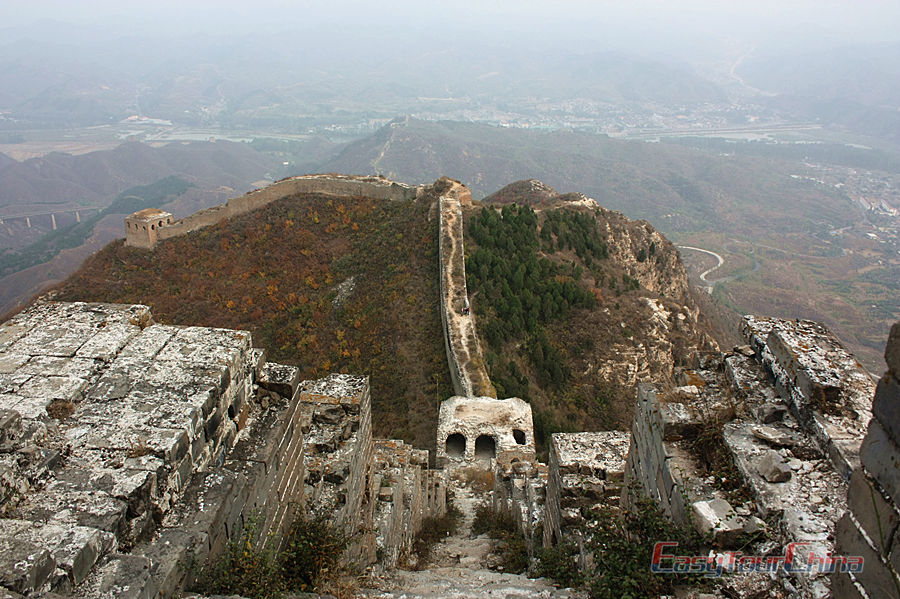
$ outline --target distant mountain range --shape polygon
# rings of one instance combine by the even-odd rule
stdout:
[[[6,168],[18,162],[16,160],[0,152],[0,170],[4,170]]]

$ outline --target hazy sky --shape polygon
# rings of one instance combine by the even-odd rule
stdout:
[[[0,0],[0,23],[14,29],[43,18],[98,27],[111,35],[161,33],[178,35],[186,32],[237,33],[259,28],[300,31],[322,25],[393,27],[419,31],[443,25],[482,32],[493,32],[500,38],[544,31],[554,35],[571,34],[581,39],[607,40],[611,46],[651,44],[662,36],[669,43],[692,40],[698,35],[758,38],[797,30],[845,43],[900,40],[900,3],[896,0],[820,0],[814,1],[764,0],[744,2],[733,0],[695,0],[691,1],[627,0],[616,1],[580,0],[428,0],[372,2],[341,0],[291,2],[284,0],[155,0],[151,1],[107,0]]]

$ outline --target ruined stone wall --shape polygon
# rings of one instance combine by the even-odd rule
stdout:
[[[0,326],[0,379],[5,393],[0,397],[4,441],[0,456],[2,479],[12,481],[16,492],[2,498],[0,561],[0,586],[21,594],[51,589],[60,594],[121,585],[148,593],[169,593],[182,582],[186,556],[217,555],[228,537],[243,527],[251,511],[259,511],[263,528],[278,531],[288,519],[287,512],[297,496],[299,433],[293,404],[266,411],[253,407],[255,382],[262,366],[262,352],[252,351],[250,333],[201,327],[174,327],[154,324],[145,306],[40,303]],[[250,426],[255,432],[236,443],[238,433]],[[165,543],[148,542],[158,532]]]
[[[873,416],[860,451],[861,465],[852,473],[847,498],[849,510],[837,524],[835,550],[836,555],[860,556],[865,559],[862,571],[857,573],[835,573],[832,578],[834,599],[880,598],[900,598],[900,482],[900,321],[892,327],[885,353],[888,369],[878,383],[872,408]]]
[[[544,546],[552,546],[564,541],[574,542],[584,554],[584,524],[591,519],[593,510],[600,506],[618,506],[625,475],[626,457],[632,442],[632,435],[622,431],[605,431],[603,432],[557,433],[552,435],[549,456],[549,474],[543,534]]]
[[[459,182],[451,182],[452,187],[439,197],[439,251],[441,271],[440,290],[441,312],[445,344],[452,383],[456,394],[464,397],[483,396],[496,397],[496,392],[489,379],[483,359],[476,330],[474,313],[463,313],[468,303],[465,269],[463,218],[461,208],[462,199],[471,202],[471,192]]]
[[[544,522],[544,508],[548,477],[548,466],[533,459],[517,459],[509,463],[498,462],[495,468],[492,508],[495,513],[501,513],[510,516],[516,524],[518,530],[525,538],[530,554],[543,542],[540,536],[541,527]]]
[[[695,369],[677,369],[675,379],[681,386],[666,390],[661,398],[650,387],[640,386],[625,481],[653,500],[677,523],[690,524],[720,547],[735,547],[744,534],[763,532],[783,550],[791,543],[803,543],[797,555],[802,561],[836,552],[833,532],[846,507],[847,470],[858,457],[862,428],[868,419],[872,384],[863,369],[826,328],[816,323],[747,316],[744,320],[744,332],[749,344],[728,353],[706,356]],[[735,596],[753,596],[742,583],[768,593],[822,599],[831,596],[831,582],[826,572],[778,572],[776,576],[735,583]],[[701,432],[705,440],[702,449],[692,444]]]
[[[773,376],[776,390],[785,399],[790,410],[842,475],[849,480],[851,472],[859,466],[859,446],[871,416],[871,406],[874,386],[867,372],[859,363],[823,325],[812,321],[745,316],[742,322],[742,331],[763,367]]]
[[[689,507],[686,503],[686,491],[681,479],[681,465],[684,461],[675,447],[665,442],[680,438],[679,421],[683,419],[683,406],[679,403],[660,403],[655,388],[642,383],[639,387],[631,433],[631,438],[625,468],[624,482],[626,486],[636,485],[643,495],[653,499],[676,524],[687,525]]]
[[[376,544],[379,564],[388,569],[396,567],[403,557],[409,553],[426,517],[442,517],[447,509],[446,482],[443,470],[428,470],[428,451],[417,450],[399,440],[378,440],[375,445],[375,487],[377,495],[375,522]]]
[[[289,178],[230,200],[225,204],[205,209],[156,230],[149,247],[154,247],[155,241],[179,236],[255,210],[282,198],[301,193],[316,193],[339,196],[364,197],[395,201],[407,201],[414,200],[419,192],[418,188],[395,182],[376,176],[357,176],[333,174],[308,175]],[[135,245],[130,237],[126,237],[126,245]],[[136,246],[147,247],[146,243],[142,241]]]
[[[293,521],[304,511],[325,510],[355,538],[347,558],[365,566],[375,559],[375,478],[368,378],[339,374],[300,384],[298,368],[265,362],[265,351],[252,349],[250,333],[233,330],[155,325],[146,306],[40,303],[0,326],[0,595],[11,598],[48,591],[64,596],[91,597],[117,596],[172,597],[197,573],[189,568],[217,559],[230,540],[251,529],[277,551]],[[394,506],[384,551],[395,555],[407,546],[425,517],[446,510],[446,491],[440,473],[427,470],[427,452],[408,449],[399,502]]]
[[[306,484],[307,501],[320,513],[337,523],[353,540],[348,557],[365,565],[375,560],[375,544],[373,530],[375,501],[373,483],[373,442],[371,424],[371,403],[368,377],[342,374],[331,374],[325,378],[301,383],[299,392],[303,415],[308,424],[305,438]]]

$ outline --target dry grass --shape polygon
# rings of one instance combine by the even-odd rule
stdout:
[[[46,408],[49,415],[53,418],[62,421],[68,418],[74,413],[76,406],[73,402],[65,400],[55,399]]]

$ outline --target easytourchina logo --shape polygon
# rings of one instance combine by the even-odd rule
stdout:
[[[675,551],[678,543],[671,541],[655,542],[651,563],[651,571],[660,574],[702,574],[709,577],[718,577],[725,573],[776,572],[781,569],[786,572],[811,574],[841,572],[862,573],[864,560],[862,556],[843,556],[809,550],[810,542],[795,542],[787,544],[783,555],[772,555],[766,556],[746,555],[738,551],[711,552],[704,556],[677,555]]]

